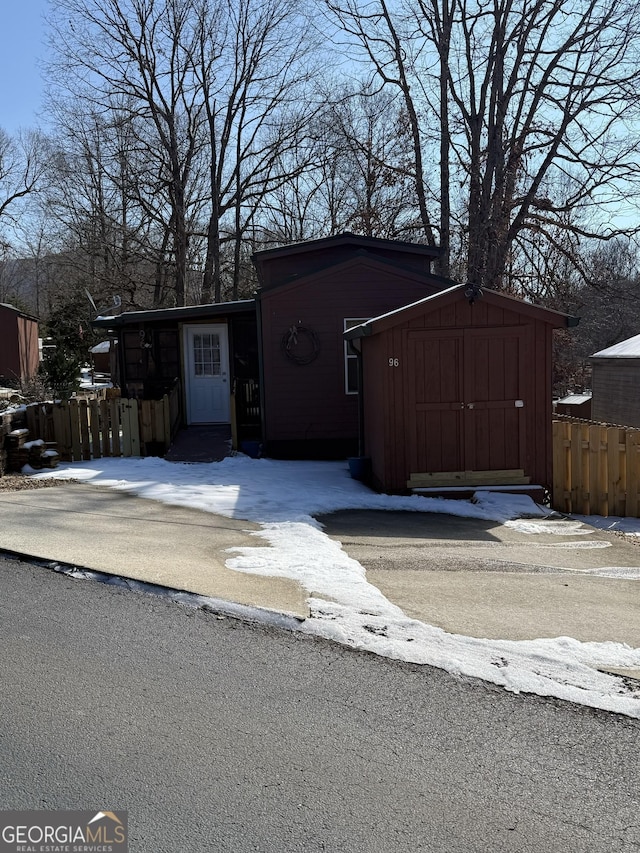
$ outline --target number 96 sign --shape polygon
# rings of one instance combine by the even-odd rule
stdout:
[[[395,357],[389,357],[388,362],[388,366],[391,368],[395,368],[399,367],[399,359]]]

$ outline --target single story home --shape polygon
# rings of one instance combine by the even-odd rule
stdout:
[[[266,455],[282,458],[322,458],[371,457],[374,486],[386,491],[408,491],[412,474],[499,469],[504,475],[550,485],[552,329],[572,324],[569,317],[488,290],[481,294],[432,273],[431,266],[440,253],[436,247],[346,234],[256,252],[253,258],[260,284],[254,299],[226,303],[124,313],[96,319],[93,324],[118,338],[119,383],[124,395],[153,399],[180,383],[183,424],[230,423],[235,441],[258,440]]]
[[[440,250],[417,244],[345,234],[258,252],[253,256],[260,285],[254,299],[226,303],[144,311],[125,312],[117,316],[97,318],[92,324],[118,338],[119,384],[126,396],[145,398],[161,397],[178,380],[181,385],[184,424],[231,423],[236,440],[259,439],[266,454],[279,457],[338,458],[357,453],[359,428],[358,393],[355,356],[343,341],[344,330],[367,319],[438,291],[451,283],[431,274],[431,265]]]

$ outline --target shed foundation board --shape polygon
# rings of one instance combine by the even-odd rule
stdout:
[[[407,483],[408,488],[438,487],[482,485],[486,486],[507,485],[530,485],[530,478],[525,476],[523,469],[514,469],[512,470],[477,471],[442,472],[426,473],[412,473]]]

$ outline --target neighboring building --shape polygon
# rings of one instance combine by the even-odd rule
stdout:
[[[591,420],[623,426],[640,427],[640,334],[595,353],[590,359],[592,367],[592,397]]]
[[[371,459],[373,485],[386,492],[404,492],[422,478],[426,487],[430,478],[439,489],[448,483],[454,487],[478,484],[476,472],[495,472],[486,480],[497,480],[503,485],[527,483],[548,488],[552,482],[552,329],[576,324],[575,319],[486,289],[480,295],[470,294],[464,285],[455,286],[408,306],[369,321],[344,333],[359,351],[362,362],[363,453]]]
[[[554,404],[554,413],[560,415],[589,420],[591,417],[592,393],[572,393],[558,400]]]
[[[37,318],[23,312],[8,304],[0,303],[0,383],[8,383],[13,384],[27,381],[35,376],[39,365],[38,324]]]
[[[116,347],[111,345],[116,342],[105,340],[90,348],[91,367],[96,373],[115,375],[115,351]]]

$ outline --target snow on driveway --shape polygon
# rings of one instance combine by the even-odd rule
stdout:
[[[231,549],[227,567],[242,572],[295,579],[308,591],[312,617],[299,626],[302,632],[323,636],[349,646],[412,663],[432,665],[460,675],[481,678],[512,691],[551,696],[640,718],[640,692],[631,691],[624,679],[597,671],[597,667],[640,669],[640,651],[619,643],[583,643],[569,637],[523,641],[486,640],[451,634],[408,617],[367,580],[364,568],[323,532],[314,515],[347,509],[400,510],[448,514],[508,523],[532,534],[544,529],[540,521],[531,524],[531,517],[543,519],[550,511],[535,505],[529,497],[478,491],[473,501],[378,495],[350,477],[345,463],[284,461],[252,459],[239,454],[217,463],[188,464],[172,463],[156,458],[134,459],[104,459],[66,465],[33,476],[85,480],[96,485],[113,487],[145,498],[260,523],[256,546]],[[586,524],[638,534],[639,521],[588,518]],[[609,577],[640,577],[640,570],[609,568]],[[577,534],[579,522],[569,520],[564,535]]]

